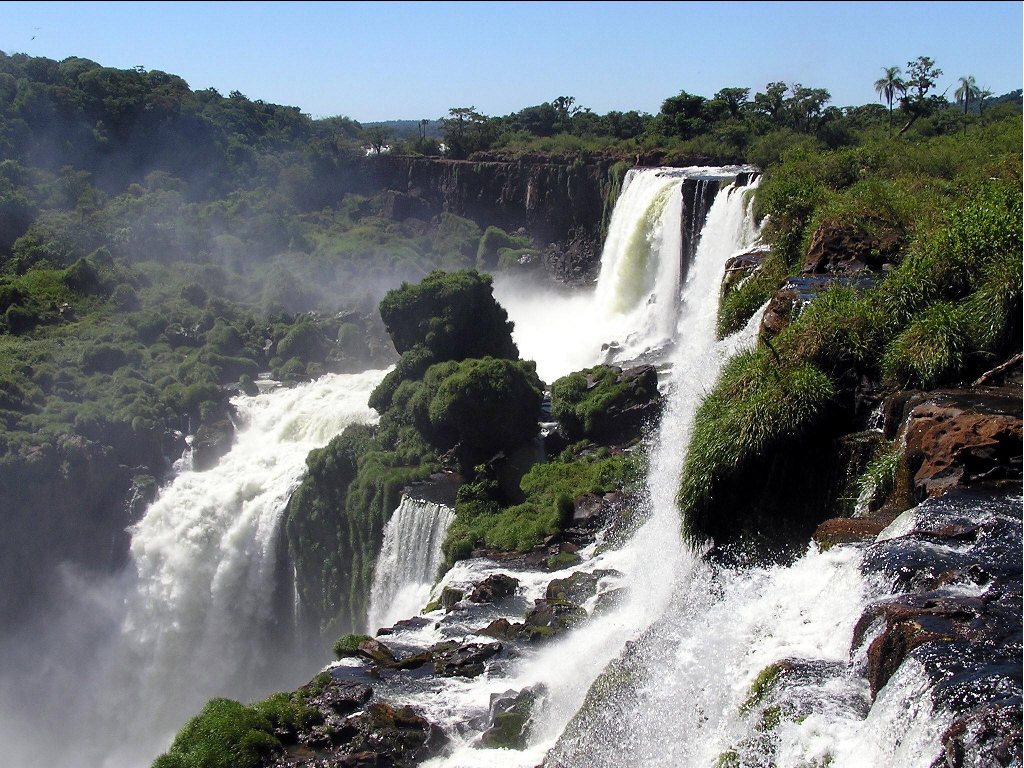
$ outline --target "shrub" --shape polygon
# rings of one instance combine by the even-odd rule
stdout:
[[[346,634],[337,639],[333,645],[332,650],[336,657],[340,659],[357,653],[359,643],[372,639],[369,636],[361,634]]]
[[[176,736],[169,750],[154,763],[154,768],[192,768],[197,765],[206,768],[257,768],[265,758],[282,747],[280,741],[272,735],[273,726],[268,718],[254,708],[229,699],[218,698],[210,700],[200,713],[189,721]]]
[[[528,238],[511,236],[503,230],[494,226],[489,226],[480,239],[476,255],[476,265],[478,269],[494,270],[499,265],[499,253],[501,249],[508,249],[513,250],[529,248],[530,242]]]

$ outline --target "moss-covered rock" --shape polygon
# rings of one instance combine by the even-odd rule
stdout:
[[[630,439],[638,435],[641,427],[657,415],[660,396],[657,386],[657,373],[653,366],[646,365],[625,370],[612,366],[600,366],[571,374],[554,382],[551,387],[551,412],[572,442],[584,438],[601,442]]]

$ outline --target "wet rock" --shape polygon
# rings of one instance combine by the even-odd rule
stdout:
[[[399,630],[413,630],[420,629],[432,623],[431,620],[421,616],[418,616],[398,621],[392,626],[378,629],[376,636],[385,636],[393,634]]]
[[[480,737],[480,745],[491,748],[522,749],[527,745],[532,714],[535,707],[545,690],[542,685],[536,685],[517,692],[513,690],[491,695],[489,710],[489,726]]]
[[[599,615],[612,610],[621,605],[628,592],[627,588],[616,588],[599,594],[594,606],[594,615]]]
[[[524,624],[520,623],[513,624],[504,618],[500,618],[493,621],[486,627],[478,631],[477,634],[493,637],[499,640],[510,641],[514,641],[520,637],[524,628]]]
[[[475,586],[468,598],[471,603],[493,603],[515,594],[520,581],[506,574],[493,574]]]
[[[981,708],[956,718],[942,736],[943,754],[932,764],[932,768],[968,768],[972,766],[1020,766],[1024,760],[1022,753],[1022,710],[1019,701],[1002,705],[993,705]]]
[[[350,742],[346,759],[354,760],[351,765],[375,764],[367,761],[371,759],[366,753],[376,754],[379,765],[411,766],[437,753],[446,740],[442,732],[412,708],[407,706],[396,708],[384,702],[371,703],[364,712],[349,718],[345,723],[356,729],[357,735]]]
[[[440,598],[440,605],[446,612],[450,612],[464,598],[464,593],[457,589],[449,587],[445,587],[442,591]]]
[[[374,639],[368,638],[359,643],[357,649],[359,654],[373,661],[382,666],[392,666],[396,663],[396,659],[390,649],[382,643]]]
[[[978,392],[944,391],[930,394],[927,399],[910,409],[905,428],[905,459],[917,499],[938,495],[952,488],[982,485],[991,485],[1019,489],[1022,475],[1022,426],[1019,391],[1013,397],[995,393],[983,398]]]
[[[310,705],[322,710],[327,709],[338,715],[347,715],[359,709],[373,698],[373,691],[371,686],[352,681],[334,679],[320,695],[309,700]]]
[[[226,415],[209,423],[203,423],[196,431],[192,444],[193,468],[198,471],[203,471],[212,467],[230,450],[234,435],[234,427]]]
[[[887,523],[882,519],[840,518],[832,518],[821,523],[815,531],[812,538],[821,551],[826,551],[839,544],[847,544],[857,542],[873,542],[876,537],[884,528]]]
[[[525,617],[525,622],[524,632],[531,642],[542,640],[558,635],[582,623],[587,617],[586,611],[579,606],[566,601],[542,599],[535,601],[535,606]]]
[[[547,600],[564,601],[577,605],[583,604],[597,593],[598,584],[601,579],[606,577],[622,575],[615,571],[608,569],[599,569],[592,572],[577,571],[567,578],[553,580],[547,586],[545,596]]]
[[[743,280],[759,268],[762,262],[770,252],[764,249],[758,249],[730,257],[727,261],[725,267],[725,274],[722,284],[722,295],[726,296]]]
[[[500,642],[484,644],[448,645],[435,646],[433,650],[433,663],[435,673],[447,677],[474,677],[482,673],[485,668],[484,662],[501,652],[504,648]]]

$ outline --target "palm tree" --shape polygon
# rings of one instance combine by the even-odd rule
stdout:
[[[884,100],[887,104],[889,109],[889,134],[892,135],[892,123],[893,103],[897,92],[901,93],[905,93],[906,89],[906,84],[900,77],[901,69],[897,66],[883,68],[885,75],[874,83],[874,87],[880,99]]]
[[[956,101],[963,101],[964,107],[964,133],[966,133],[967,127],[967,116],[969,107],[971,100],[977,97],[981,93],[973,75],[959,78],[960,84],[954,94]]]
[[[979,107],[979,113],[982,117],[983,115],[984,100],[989,97],[993,95],[993,91],[987,88],[982,88],[977,94],[978,101]]]

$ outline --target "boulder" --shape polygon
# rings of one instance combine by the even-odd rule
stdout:
[[[803,274],[851,274],[868,270],[878,270],[896,254],[902,239],[894,232],[881,229],[882,235],[873,234],[857,224],[840,222],[834,219],[827,219],[821,223],[812,235],[802,270]]]
[[[535,601],[535,607],[526,615],[524,631],[531,642],[543,640],[557,635],[582,623],[587,617],[586,611],[582,608],[567,601],[543,599]]]
[[[493,574],[475,586],[468,598],[473,603],[493,603],[515,594],[520,581],[506,574]]]
[[[230,420],[225,416],[209,423],[204,423],[197,429],[192,442],[192,452],[193,468],[198,471],[203,471],[212,467],[230,450],[234,435],[234,427]]]
[[[373,661],[382,666],[393,666],[396,662],[396,658],[388,647],[379,641],[368,638],[359,643],[357,649],[359,654]]]
[[[443,644],[432,648],[434,670],[436,674],[448,677],[475,677],[484,671],[486,661],[503,650],[502,644],[498,642],[483,644],[471,643],[463,645]]]

